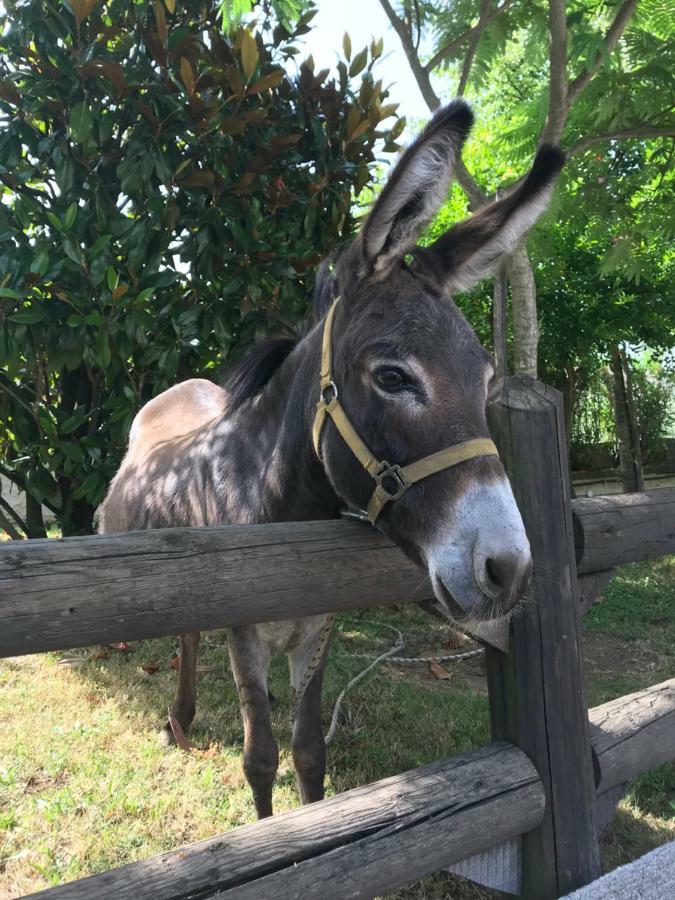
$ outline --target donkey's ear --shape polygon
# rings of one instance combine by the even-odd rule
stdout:
[[[562,167],[565,157],[558,147],[543,145],[537,153],[531,171],[520,185],[508,196],[490,205],[449,230],[426,251],[434,259],[435,267],[444,273],[447,287],[453,291],[467,290],[479,281],[494,272],[503,256],[512,252],[518,242],[533,225],[547,207],[556,177]]]
[[[361,238],[364,258],[369,269],[382,274],[413,248],[421,231],[430,221],[446,198],[452,175],[452,169],[473,123],[473,113],[464,101],[456,100],[435,114],[418,138],[405,152],[396,166],[363,227]]]

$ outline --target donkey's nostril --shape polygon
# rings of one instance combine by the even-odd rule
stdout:
[[[522,555],[515,553],[502,553],[485,559],[483,573],[477,573],[480,585],[486,594],[501,603],[512,605],[530,578],[531,564],[524,565],[524,561]]]

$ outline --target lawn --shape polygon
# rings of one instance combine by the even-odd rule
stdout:
[[[205,636],[201,661],[199,711],[191,737],[197,750],[161,749],[155,734],[171,696],[176,673],[170,662],[177,642],[165,639],[132,644],[128,650],[82,651],[17,658],[0,662],[0,898],[8,898],[114,867],[254,820],[253,805],[240,766],[242,734],[235,691],[228,673],[223,635],[216,632]],[[329,750],[328,793],[332,794],[489,741],[487,697],[479,660],[446,664],[450,679],[436,679],[427,666],[384,665],[347,695],[336,737]],[[623,568],[606,590],[604,602],[590,612],[584,623],[589,703],[593,705],[672,676],[675,669],[675,558]],[[377,623],[395,625],[405,633],[408,654],[448,653],[449,629],[416,609],[368,612],[341,618],[328,667],[324,709],[327,722],[333,701],[346,682],[366,664],[356,654],[379,653],[393,641],[391,632]],[[636,779],[603,840],[604,867],[612,868],[675,836],[675,764]],[[284,660],[275,661],[270,685],[275,698],[273,718],[283,752],[274,798],[276,812],[292,808],[298,803],[289,753],[291,699]],[[442,874],[428,879],[390,897],[468,900],[498,896]]]

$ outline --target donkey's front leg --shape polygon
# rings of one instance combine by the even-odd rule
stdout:
[[[200,632],[194,632],[180,636],[180,651],[178,675],[176,693],[171,708],[171,714],[178,722],[186,734],[194,717],[196,708],[196,669]],[[171,724],[167,721],[160,731],[160,739],[164,745],[168,746],[176,743]]]
[[[313,653],[305,646],[290,654],[291,682],[296,693],[302,693],[295,715],[292,742],[292,749],[299,793],[303,804],[315,802],[324,798],[324,785],[326,765],[326,753],[322,722],[322,686],[329,641],[321,630],[321,634],[314,638]],[[313,672],[308,667],[316,666]],[[324,627],[330,628],[331,622]]]
[[[261,638],[255,626],[227,629],[228,647],[232,671],[239,696],[244,729],[244,750],[243,765],[245,774],[251,788],[258,818],[272,816],[272,789],[278,766],[278,748],[273,736],[267,687],[267,679],[271,655],[268,645]]]

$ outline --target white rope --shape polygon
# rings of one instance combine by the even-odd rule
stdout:
[[[352,688],[364,678],[381,662],[404,648],[404,639],[400,630],[385,623],[372,623],[383,626],[394,632],[398,635],[396,643],[387,651],[378,656],[365,668],[352,678],[338,696],[334,704],[329,729],[325,737],[325,744],[327,745],[333,740],[337,727],[338,719],[342,703],[348,691]]]
[[[356,624],[368,624],[386,628],[397,634],[397,641],[391,648],[373,659],[372,654],[351,654],[352,658],[361,659],[372,659],[371,663],[350,680],[338,696],[334,704],[329,729],[325,738],[326,746],[332,741],[335,735],[339,715],[342,703],[347,693],[381,663],[386,662],[398,664],[429,664],[433,662],[442,662],[457,661],[484,654],[484,649],[480,648],[460,653],[447,655],[423,657],[403,657],[394,655],[404,648],[405,642],[400,630],[386,623],[360,620]]]
[[[438,655],[423,657],[397,657],[391,656],[386,659],[386,662],[400,664],[421,664],[435,662],[439,663],[444,662],[456,661],[484,654],[484,648],[478,648],[472,650],[454,654],[446,655]],[[354,654],[353,658],[371,658],[366,654]]]

